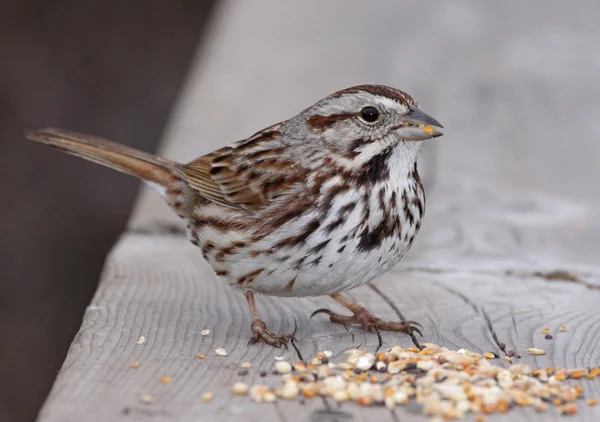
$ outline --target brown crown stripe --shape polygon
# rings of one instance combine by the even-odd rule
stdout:
[[[320,115],[314,115],[310,116],[307,120],[307,125],[312,129],[318,130],[322,131],[327,129],[339,122],[345,120],[350,119],[355,117],[355,114],[343,113],[344,114]]]
[[[405,92],[385,86],[377,85],[361,85],[340,91],[339,91],[332,95],[332,97],[339,97],[346,94],[350,94],[360,92],[367,92],[376,95],[388,98],[408,106],[417,104],[413,98]]]

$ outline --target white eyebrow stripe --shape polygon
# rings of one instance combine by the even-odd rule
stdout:
[[[377,102],[382,105],[386,108],[394,109],[401,113],[402,113],[406,112],[407,108],[405,106],[398,102],[389,98],[379,96],[375,98],[377,98]]]

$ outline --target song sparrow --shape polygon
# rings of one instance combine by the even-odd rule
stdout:
[[[441,124],[421,111],[413,98],[400,90],[378,85],[365,85],[349,88],[332,94],[290,119],[267,128],[246,139],[222,148],[185,164],[181,164],[98,138],[57,129],[44,129],[28,132],[27,137],[142,179],[154,188],[187,224],[190,240],[198,246],[218,277],[245,293],[253,318],[251,343],[262,341],[277,348],[286,344],[293,336],[272,334],[257,314],[253,292],[278,296],[309,296],[328,295],[352,312],[350,317],[322,309],[334,323],[357,324],[369,330],[388,330],[408,333],[419,332],[419,324],[412,321],[386,322],[374,316],[365,308],[340,293],[362,285],[392,268],[410,247],[420,227],[425,207],[425,198],[416,163],[421,140],[441,136]]]

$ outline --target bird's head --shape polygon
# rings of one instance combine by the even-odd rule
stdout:
[[[339,91],[323,99],[297,116],[294,120],[301,120],[311,135],[316,136],[336,155],[342,160],[347,160],[357,164],[364,163],[390,146],[401,142],[412,143],[413,149],[418,149],[418,145],[421,141],[442,135],[443,126],[435,119],[421,111],[416,101],[409,95],[397,89],[378,85],[362,85]]]

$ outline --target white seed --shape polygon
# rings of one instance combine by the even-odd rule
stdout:
[[[393,409],[396,407],[396,403],[394,398],[393,396],[389,396],[384,399],[384,401],[385,407],[389,409]]]
[[[387,368],[385,362],[379,361],[376,364],[376,369],[381,372],[385,372]]]
[[[145,336],[140,336],[140,337],[136,343],[136,344],[141,345],[147,344],[146,343],[147,340]]]
[[[276,400],[276,395],[272,392],[269,391],[264,395],[263,400],[268,403],[275,402]]]
[[[283,356],[276,356],[273,358],[277,361],[281,361],[284,360],[286,356],[285,355]]]
[[[211,392],[207,392],[203,394],[202,399],[205,402],[211,402],[213,399],[213,394]]]
[[[255,385],[254,385],[250,388],[249,393],[251,399],[256,402],[262,402],[264,399],[265,394],[269,391],[267,387],[263,385],[257,385],[259,384]]]
[[[325,357],[329,358],[333,356],[333,352],[328,350],[325,350],[323,353]]]
[[[201,335],[204,336],[208,336],[210,334],[210,330],[209,329],[205,329],[201,331]]]
[[[316,358],[313,358],[310,362],[310,364],[315,365],[317,366],[322,364],[322,360],[318,358],[314,357]]]
[[[368,370],[374,365],[375,361],[376,358],[374,354],[370,353],[366,353],[365,355],[359,357],[356,363],[356,367],[364,371]]]
[[[215,351],[215,352],[218,356],[222,356],[223,357],[228,355],[228,352],[223,348],[217,348]]]
[[[248,393],[249,389],[248,385],[242,382],[238,382],[238,383],[233,384],[232,389],[233,393],[239,395],[244,395]]]
[[[541,349],[537,348],[530,348],[526,350],[533,355],[545,355],[547,352]]]
[[[559,327],[559,331],[561,332],[565,332],[567,331],[567,327],[566,325],[562,325]]]
[[[252,368],[252,364],[250,362],[246,361],[241,364],[242,369],[243,368],[248,369]]]
[[[283,399],[290,400],[295,399],[298,395],[300,390],[296,382],[292,380],[288,380],[284,385],[282,389],[280,394]]]
[[[427,361],[421,361],[417,362],[417,368],[423,371],[427,371],[426,372],[432,369],[434,365],[433,361],[429,360]]]
[[[348,392],[344,390],[338,390],[333,393],[332,398],[337,402],[344,402],[348,401],[350,397],[349,396]]]
[[[151,404],[153,400],[152,396],[151,396],[148,394],[143,394],[140,398],[140,402],[144,404]]]
[[[274,366],[276,371],[280,374],[286,374],[291,372],[292,370],[292,366],[289,362],[285,361],[277,361]]]

